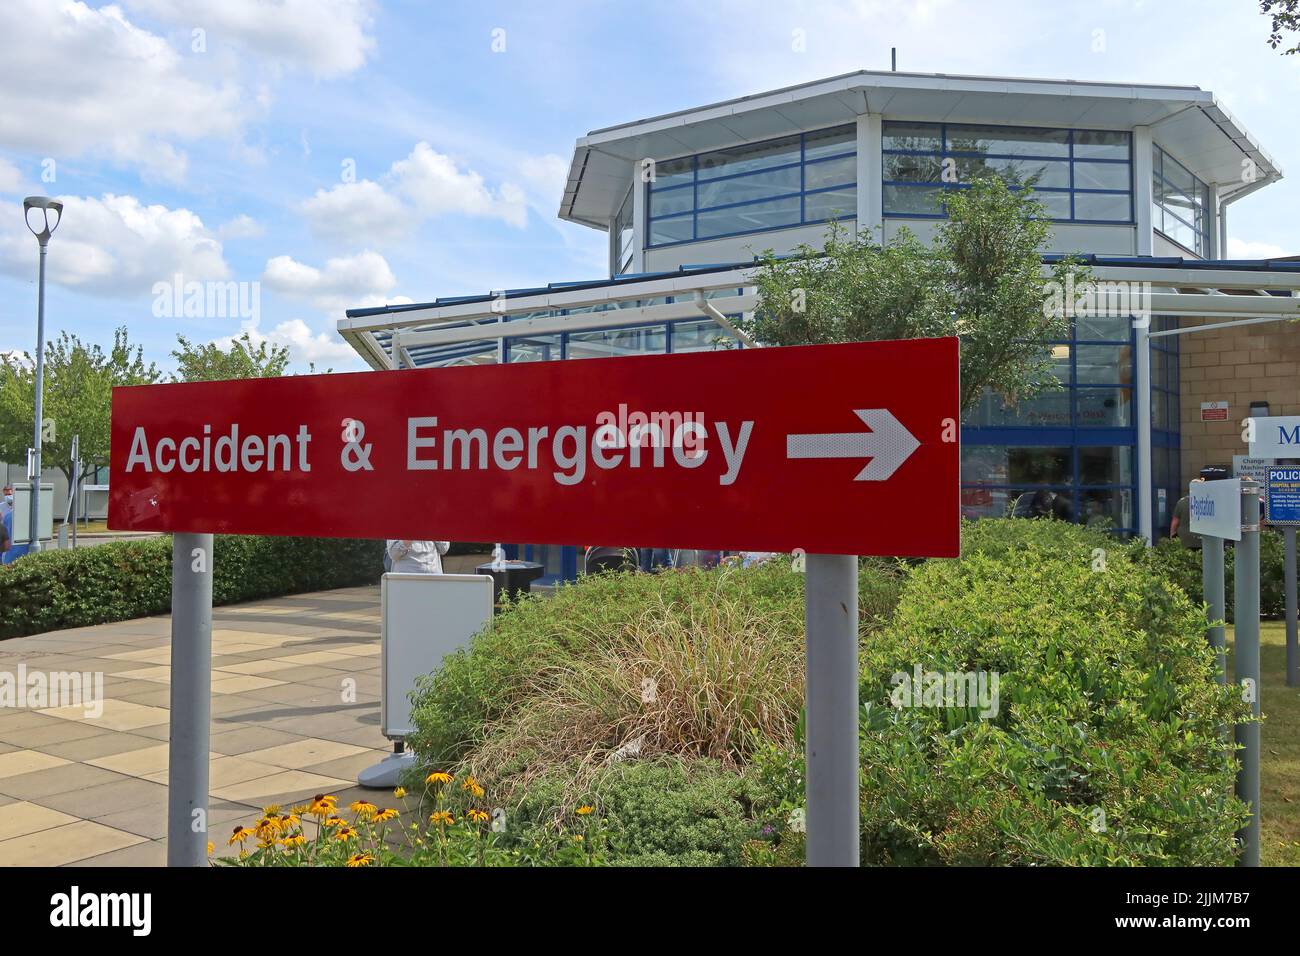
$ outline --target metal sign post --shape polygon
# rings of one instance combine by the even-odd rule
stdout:
[[[1234,550],[1234,634],[1234,677],[1251,709],[1254,720],[1236,726],[1236,742],[1240,750],[1240,767],[1237,778],[1236,795],[1252,809],[1250,819],[1238,834],[1242,847],[1240,866],[1259,866],[1260,858],[1260,591],[1260,517],[1259,484],[1249,479],[1243,479],[1241,490],[1241,538]]]
[[[206,862],[210,737],[213,534],[176,533],[173,542],[170,695],[170,729],[168,783],[168,866],[203,866]]]
[[[1207,606],[1207,623],[1226,620],[1224,549],[1224,539],[1240,541],[1242,523],[1240,505],[1242,499],[1241,478],[1209,481],[1193,480],[1188,489],[1190,531],[1202,538],[1203,592]],[[1227,682],[1225,626],[1221,625],[1207,627],[1208,642],[1218,651],[1219,682]]]
[[[1223,538],[1207,535],[1202,537],[1203,579],[1203,594],[1207,607],[1207,640],[1217,653],[1217,676],[1219,683],[1226,683],[1226,660],[1225,551]]]
[[[858,866],[860,840],[858,726],[858,585],[857,558],[847,555],[807,555],[806,560],[806,769],[806,861],[809,866]]]

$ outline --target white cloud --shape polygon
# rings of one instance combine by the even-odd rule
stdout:
[[[528,201],[524,189],[511,182],[503,182],[494,191],[477,171],[460,167],[450,156],[436,152],[427,142],[418,142],[407,157],[392,164],[388,172],[377,181],[366,179],[319,190],[299,206],[315,234],[331,239],[386,243],[409,234],[420,222],[446,215],[498,219],[520,230],[526,226]],[[546,169],[539,167],[528,170],[536,177],[545,177]]]
[[[22,191],[23,177],[19,169],[4,158],[0,158],[0,194],[16,194]]]
[[[368,31],[372,25],[371,0],[220,0],[128,0],[129,6],[190,30],[203,28],[208,44],[228,41],[255,52],[280,65],[301,66],[322,77],[351,73],[360,68],[377,44]]]
[[[1227,257],[1233,259],[1261,259],[1276,258],[1294,254],[1295,252],[1289,253],[1281,247],[1265,242],[1241,240],[1234,237],[1229,237],[1227,247]]]
[[[518,163],[518,171],[534,201],[533,205],[548,219],[554,216],[560,205],[570,166],[569,161],[563,157],[553,154],[526,157]]]
[[[315,363],[320,371],[341,366],[360,366],[360,361],[354,350],[336,334],[314,332],[306,322],[300,319],[292,319],[280,323],[266,333],[261,332],[256,322],[244,323],[240,333],[247,331],[254,345],[267,341],[274,345],[287,347],[292,361],[296,363]],[[217,341],[227,348],[234,336]]]
[[[323,268],[317,268],[298,261],[287,255],[278,256],[268,260],[262,278],[263,285],[269,290],[293,298],[306,301],[335,317],[341,317],[344,309],[410,302],[410,298],[389,296],[398,281],[383,256],[373,251],[365,251],[355,255],[328,259]]]
[[[240,95],[232,84],[205,84],[189,77],[180,56],[165,40],[129,22],[119,7],[110,5],[95,9],[74,0],[9,0],[0,18],[0,145],[39,156],[58,159],[90,153],[132,163],[148,175],[176,181],[184,177],[188,159],[175,142],[235,134],[240,126]]]
[[[240,214],[218,227],[217,236],[224,241],[257,238],[263,235],[265,231],[263,226],[247,214]]]
[[[67,196],[59,197],[64,204],[63,217],[50,244],[47,265],[49,281],[86,293],[111,297],[148,293],[155,282],[168,281],[178,272],[187,280],[223,279],[230,275],[220,241],[205,227],[199,216],[187,209],[143,204],[135,196],[106,194],[102,198]],[[23,224],[21,203],[0,205],[0,271],[30,279],[36,267],[37,243]]]

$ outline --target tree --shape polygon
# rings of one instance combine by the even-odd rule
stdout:
[[[233,340],[228,350],[223,350],[217,343],[193,344],[181,334],[177,336],[179,347],[171,353],[180,366],[172,378],[178,382],[193,382],[276,377],[283,375],[290,359],[288,348],[263,341],[255,346],[249,332],[245,331],[241,336]]]
[[[977,178],[969,188],[945,193],[948,217],[929,246],[904,229],[893,242],[878,246],[864,230],[853,238],[835,224],[823,251],[802,245],[793,257],[762,256],[756,282],[761,302],[745,329],[756,339],[767,344],[790,345],[932,337],[955,335],[960,338],[962,411],[970,410],[989,386],[1011,405],[1052,383],[1049,351],[1042,343],[1069,335],[1065,318],[1046,307],[1041,255],[1050,236],[1050,226],[1030,190],[1011,190],[1000,178]],[[1068,273],[1077,284],[1086,281],[1086,270],[1067,258],[1054,267],[1055,278],[1064,288]]]
[[[1261,12],[1271,17],[1271,30],[1268,42],[1274,50],[1283,44],[1282,30],[1287,30],[1295,33],[1300,32],[1300,0],[1261,0],[1260,4]],[[1300,41],[1294,46],[1283,50],[1283,54],[1290,55],[1300,53]]]
[[[43,392],[42,464],[59,468],[70,481],[72,474],[72,438],[78,435],[83,477],[108,464],[112,387],[126,385],[151,384],[158,381],[161,374],[154,364],[143,362],[141,346],[131,346],[125,327],[114,330],[114,344],[107,353],[98,345],[87,346],[76,336],[65,331],[46,345]],[[0,356],[0,461],[23,462],[33,439],[35,379],[34,360],[29,353]]]

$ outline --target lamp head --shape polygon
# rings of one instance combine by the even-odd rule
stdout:
[[[61,221],[63,202],[43,196],[32,196],[24,199],[24,213],[25,221],[29,229],[37,238],[40,245],[45,246]],[[40,214],[34,225],[31,214],[32,210],[38,210]],[[52,212],[54,216],[53,223],[49,220]],[[42,228],[37,228],[38,223]]]

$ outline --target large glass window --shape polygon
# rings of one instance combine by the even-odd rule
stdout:
[[[654,180],[648,185],[647,246],[659,246],[856,217],[856,126],[848,125],[656,163]]]
[[[886,216],[943,218],[945,193],[967,187],[980,176],[997,176],[1014,189],[1032,186],[1048,217],[1060,221],[1132,223],[1131,138],[1128,132],[889,122],[883,127],[884,211]]]
[[[1212,212],[1209,187],[1180,163],[1158,146],[1153,146],[1153,227],[1168,238],[1201,257],[1209,255]]]
[[[635,241],[633,218],[633,191],[630,189],[620,208],[615,220],[612,240],[615,256],[615,274],[620,275],[628,272],[632,265]]]

